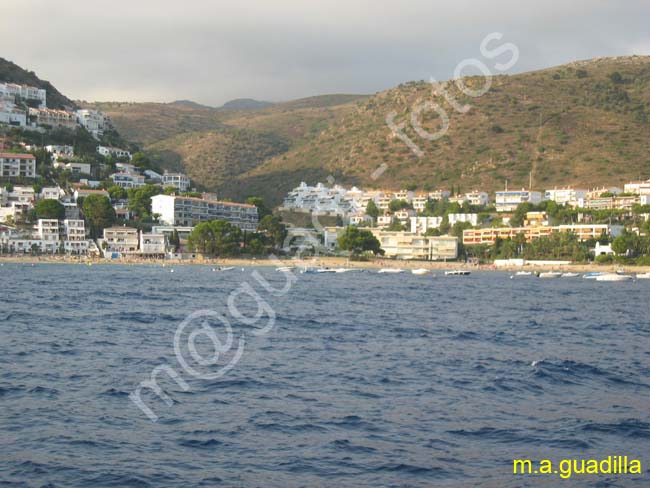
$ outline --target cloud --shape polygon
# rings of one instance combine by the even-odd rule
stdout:
[[[309,2],[294,0],[244,0],[239,2],[202,0],[167,1],[135,0],[92,1],[82,0],[5,0],[0,21],[0,55],[36,72],[76,99],[101,100],[167,101],[184,97],[215,106],[236,97],[282,100],[322,93],[372,93],[411,79],[448,78],[460,60],[480,56],[479,43],[489,32],[503,32],[503,42],[515,42],[522,54],[513,71],[530,70],[579,59],[610,55],[650,54],[650,34],[645,25],[650,9],[646,0],[631,0],[621,3],[599,0],[549,1],[541,2],[458,0],[453,1],[411,0],[405,2],[360,0]]]

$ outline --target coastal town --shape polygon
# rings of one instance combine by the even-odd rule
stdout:
[[[101,143],[112,128],[110,118],[97,110],[81,109],[73,111],[47,109],[47,91],[34,87],[0,82],[0,127],[40,132],[43,141],[53,128],[84,130],[96,143],[92,156],[76,154],[73,144],[33,144],[0,135],[0,252],[5,255],[66,255],[113,259],[185,259],[211,253],[190,238],[198,225],[221,220],[256,241],[272,245],[246,246],[246,236],[230,249],[237,254],[261,255],[272,251],[287,255],[350,255],[351,249],[341,248],[341,237],[351,226],[371,233],[378,243],[384,259],[434,261],[484,261],[521,257],[523,245],[562,234],[589,248],[579,259],[610,262],[616,254],[629,256],[634,250],[612,244],[621,235],[645,236],[650,209],[650,180],[612,182],[612,186],[588,189],[571,186],[541,190],[505,188],[492,194],[479,190],[464,192],[459,188],[419,191],[415,188],[390,190],[301,183],[287,194],[280,206],[270,211],[255,197],[244,203],[222,201],[216,194],[198,190],[184,172],[155,169],[146,155]],[[276,216],[275,225],[281,227],[279,238],[268,240],[269,225],[259,225],[262,218],[271,213]],[[571,260],[572,256],[555,256]]]

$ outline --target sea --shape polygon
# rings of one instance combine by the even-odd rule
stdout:
[[[215,270],[211,266],[107,265],[3,263],[0,267],[0,487],[501,487],[546,486],[625,487],[650,486],[650,281],[613,282],[509,276],[506,272],[475,272],[468,276],[379,274],[372,270],[335,274],[280,273],[270,266]],[[642,462],[642,474],[577,474],[566,480],[557,475],[513,474],[513,460],[601,459],[621,455]]]

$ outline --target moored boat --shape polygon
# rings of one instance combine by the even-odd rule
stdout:
[[[594,280],[603,275],[605,273],[601,272],[587,272],[589,273],[585,273],[582,278],[585,279],[590,279]]]
[[[650,279],[650,272],[647,272],[643,273],[637,273],[636,275],[636,279]]]
[[[415,269],[411,270],[412,274],[417,275],[424,275],[429,274],[429,270],[422,268],[417,268],[419,269]]]
[[[564,272],[566,273],[562,273],[561,277],[564,278],[575,278],[580,276],[580,274],[579,273],[569,272]]]
[[[542,272],[538,275],[540,279],[541,278],[558,278],[562,277],[563,273],[559,272],[550,271],[548,272]]]
[[[598,281],[609,282],[630,281],[634,278],[630,275],[621,274],[615,273],[607,273],[599,276],[595,278],[597,282]]]
[[[449,271],[445,271],[445,276],[466,276],[471,274],[471,272],[467,270],[451,270]]]
[[[378,273],[383,274],[393,274],[402,273],[404,270],[400,268],[383,268],[379,270]]]

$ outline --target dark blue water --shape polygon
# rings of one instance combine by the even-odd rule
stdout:
[[[4,264],[0,269],[0,486],[58,487],[325,486],[648,486],[650,481],[650,282],[601,283],[584,280],[509,279],[505,273],[478,273],[462,278],[356,273],[333,275],[299,275],[288,294],[274,297],[251,276],[252,270],[215,273],[207,266],[163,267]],[[225,364],[244,340],[240,362],[218,379],[201,379],[184,372],[174,352],[174,333],[189,313],[204,309],[215,310],[233,322],[232,348],[224,348],[220,360]],[[561,481],[558,477],[513,477],[512,458],[600,458],[622,454],[645,461],[643,477],[602,475]],[[175,402],[169,407],[147,389],[141,397],[159,418],[152,423],[128,396],[160,364],[170,365],[186,382],[187,390],[162,373],[159,383]],[[270,332],[259,334],[268,321],[268,309],[255,324],[250,318],[258,308],[249,298],[235,302],[249,322],[245,324],[227,310],[227,296],[246,280],[277,316]],[[195,342],[199,360],[216,352],[204,336]],[[267,267],[259,272],[280,289],[286,278]],[[207,375],[219,371],[221,364],[194,364]]]

